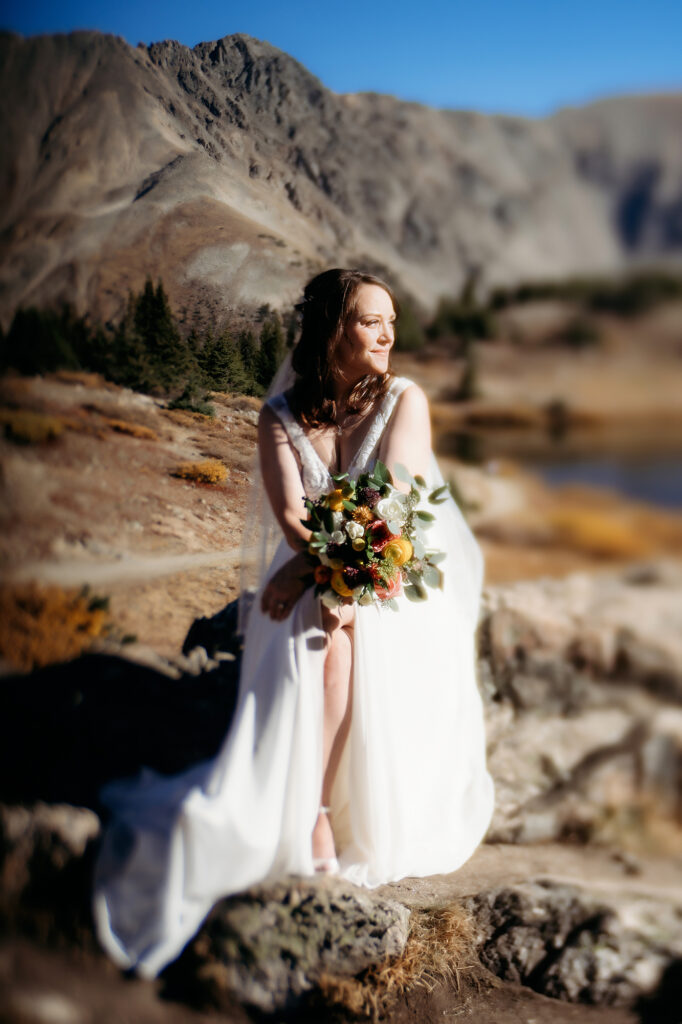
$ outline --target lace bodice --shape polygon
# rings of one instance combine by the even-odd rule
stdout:
[[[302,480],[306,496],[314,500],[322,494],[332,490],[334,486],[329,469],[325,466],[304,430],[294,417],[284,393],[279,393],[267,402],[283,424],[289,439],[298,454],[302,470]],[[379,445],[385,428],[391,416],[398,398],[412,382],[408,378],[396,377],[391,383],[357,452],[345,470],[354,479],[359,474],[370,470],[377,457]]]

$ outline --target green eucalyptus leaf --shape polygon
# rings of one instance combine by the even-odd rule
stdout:
[[[343,507],[348,511],[353,512],[357,509],[357,504],[349,500],[345,499],[343,501]]]
[[[413,480],[412,476],[407,468],[401,463],[394,463],[395,477],[401,481],[408,484],[412,484]]]
[[[414,475],[414,479],[417,485],[421,488],[425,488],[427,485],[425,479],[420,475]]]
[[[437,587],[440,586],[442,574],[437,567],[428,564],[424,567],[423,574],[423,580],[426,585],[433,587]]]
[[[433,490],[428,497],[429,502],[434,503],[438,503],[439,499],[444,500],[448,500],[444,495],[450,490],[449,485],[446,483]]]
[[[447,556],[447,552],[438,551],[436,552],[429,552],[427,556],[428,562],[434,565],[438,564],[445,560]]]
[[[432,513],[422,510],[416,510],[415,514],[418,518],[423,524],[430,524],[435,521],[435,517]]]
[[[426,594],[422,589],[412,585],[404,587],[405,596],[412,602],[420,602],[426,599]]]
[[[419,559],[423,558],[426,552],[426,549],[424,544],[420,537],[415,536],[412,541],[413,549],[415,557]]]

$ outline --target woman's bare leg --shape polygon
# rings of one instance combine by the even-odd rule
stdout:
[[[335,612],[323,609],[323,623],[328,634],[328,646],[324,669],[323,768],[323,782],[321,796],[321,805],[329,805],[333,785],[350,728],[352,708],[352,666],[354,609],[353,605],[343,605]],[[319,813],[312,836],[313,856],[317,858],[329,858],[335,855],[334,840],[330,822],[326,814]]]

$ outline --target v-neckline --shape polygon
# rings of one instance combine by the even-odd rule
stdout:
[[[374,425],[378,416],[382,414],[384,407],[392,388],[391,384],[369,424],[368,428],[346,470],[339,469],[338,473],[346,472],[351,479],[360,459],[364,453],[367,442],[372,434]],[[326,475],[330,485],[333,486],[333,474],[322,458],[310,439],[309,435],[296,419],[291,408],[285,392],[282,396],[290,416],[295,423],[307,447],[320,468]]]

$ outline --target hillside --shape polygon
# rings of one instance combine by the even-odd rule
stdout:
[[[89,32],[29,38],[0,35],[0,120],[3,130],[0,179],[4,201],[0,217],[0,321],[6,326],[18,304],[72,301],[78,310],[105,320],[120,315],[128,288],[139,289],[146,275],[161,276],[179,316],[223,318],[235,311],[295,301],[306,278],[325,265],[358,264],[382,273],[431,310],[441,294],[452,294],[472,269],[480,269],[484,285],[583,272],[612,272],[632,262],[679,259],[682,254],[682,95],[622,97],[537,120],[435,109],[377,94],[335,94],[292,58],[268,44],[240,34],[189,48],[171,41],[133,48],[120,38]]]

